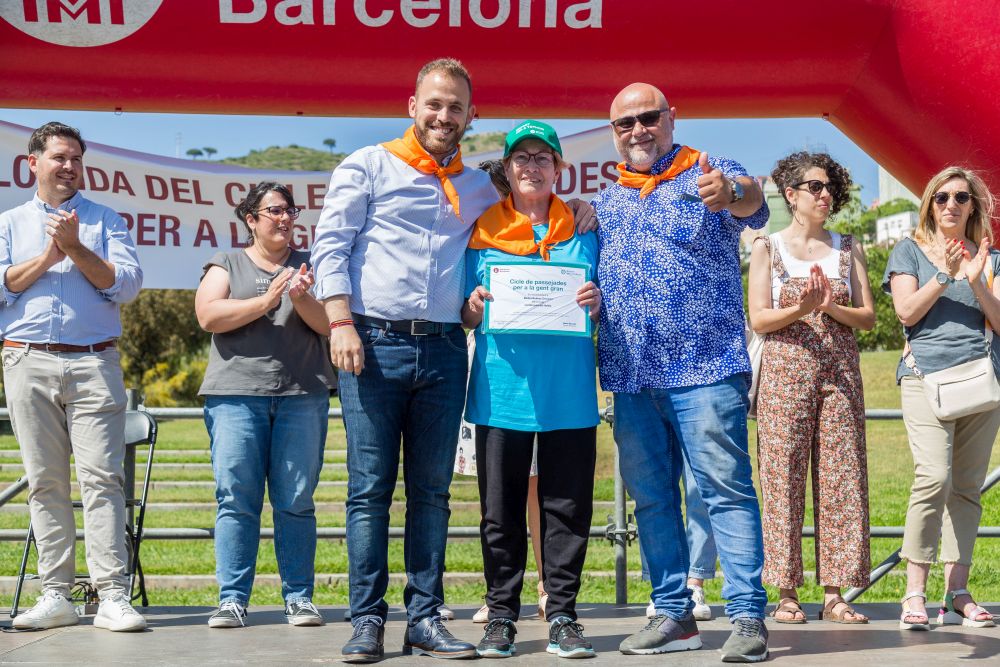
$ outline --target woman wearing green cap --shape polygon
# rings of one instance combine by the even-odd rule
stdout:
[[[598,260],[598,243],[594,233],[576,234],[571,209],[552,192],[563,163],[561,145],[553,128],[542,122],[524,121],[506,136],[503,164],[512,189],[510,196],[487,210],[476,222],[466,256],[466,288],[470,295],[463,308],[463,324],[476,329],[476,350],[472,364],[465,418],[476,426],[476,451],[482,517],[481,533],[490,620],[477,650],[483,657],[508,657],[513,654],[528,541],[524,521],[533,441],[538,438],[537,459],[541,513],[542,558],[550,626],[548,652],[564,657],[587,657],[595,654],[576,618],[575,603],[586,553],[591,521],[598,415],[593,342],[589,336],[557,336],[534,333],[485,333],[480,326],[490,294],[484,286],[487,263],[510,261],[584,265],[592,275]],[[589,279],[576,291],[576,305],[598,321],[601,299],[599,288]]]

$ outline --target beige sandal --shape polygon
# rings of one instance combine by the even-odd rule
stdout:
[[[806,615],[797,598],[791,597],[781,598],[775,609],[771,612],[770,616],[778,623],[789,624],[803,624],[807,623]],[[780,618],[776,615],[782,612],[792,614],[792,618]],[[801,614],[802,618],[797,618],[795,614]]]
[[[912,611],[909,607],[908,601],[912,598],[920,598],[926,602],[926,594],[921,591],[910,591],[901,599],[902,607],[902,611],[899,624],[900,629],[907,630],[925,631],[929,630],[929,619],[926,612],[920,612]]]
[[[861,615],[857,611],[839,595],[825,605],[819,615],[819,620],[845,624],[866,624],[869,622],[867,618],[857,618]],[[843,605],[840,611],[836,612],[835,610],[839,605]],[[848,614],[854,617],[848,619]]]

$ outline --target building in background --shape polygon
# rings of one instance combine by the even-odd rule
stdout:
[[[877,203],[881,204],[898,199],[903,199],[908,200],[919,206],[920,202],[920,198],[909,190],[879,164],[878,171],[879,190]]]
[[[876,219],[876,243],[882,244],[892,243],[906,237],[911,237],[914,229],[916,228],[918,220],[918,213],[914,211],[905,211]]]

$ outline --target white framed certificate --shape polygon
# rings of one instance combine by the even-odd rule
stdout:
[[[590,279],[590,266],[579,263],[520,261],[485,262],[485,286],[494,299],[486,302],[483,329],[486,333],[497,334],[513,333],[582,336],[591,337],[590,308],[577,305],[576,296],[579,288]]]

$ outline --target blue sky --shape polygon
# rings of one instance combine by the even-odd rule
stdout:
[[[252,149],[293,144],[323,149],[323,140],[329,136],[337,141],[337,150],[347,152],[400,135],[410,123],[409,118],[334,118],[263,116],[226,116],[125,113],[8,109],[0,109],[0,119],[31,127],[57,119],[79,128],[87,140],[160,155],[174,156],[179,141],[181,157],[190,148],[214,147],[219,151],[218,157],[245,155]],[[675,137],[678,142],[738,160],[754,175],[769,174],[776,161],[787,153],[805,148],[828,151],[851,171],[853,177],[862,187],[861,198],[866,205],[878,197],[877,164],[833,125],[820,119],[756,119],[692,120],[683,118],[683,109],[679,109]],[[561,135],[587,130],[607,122],[603,119],[585,120],[544,119],[552,123]],[[510,130],[516,120],[483,119],[476,122],[472,131]]]

